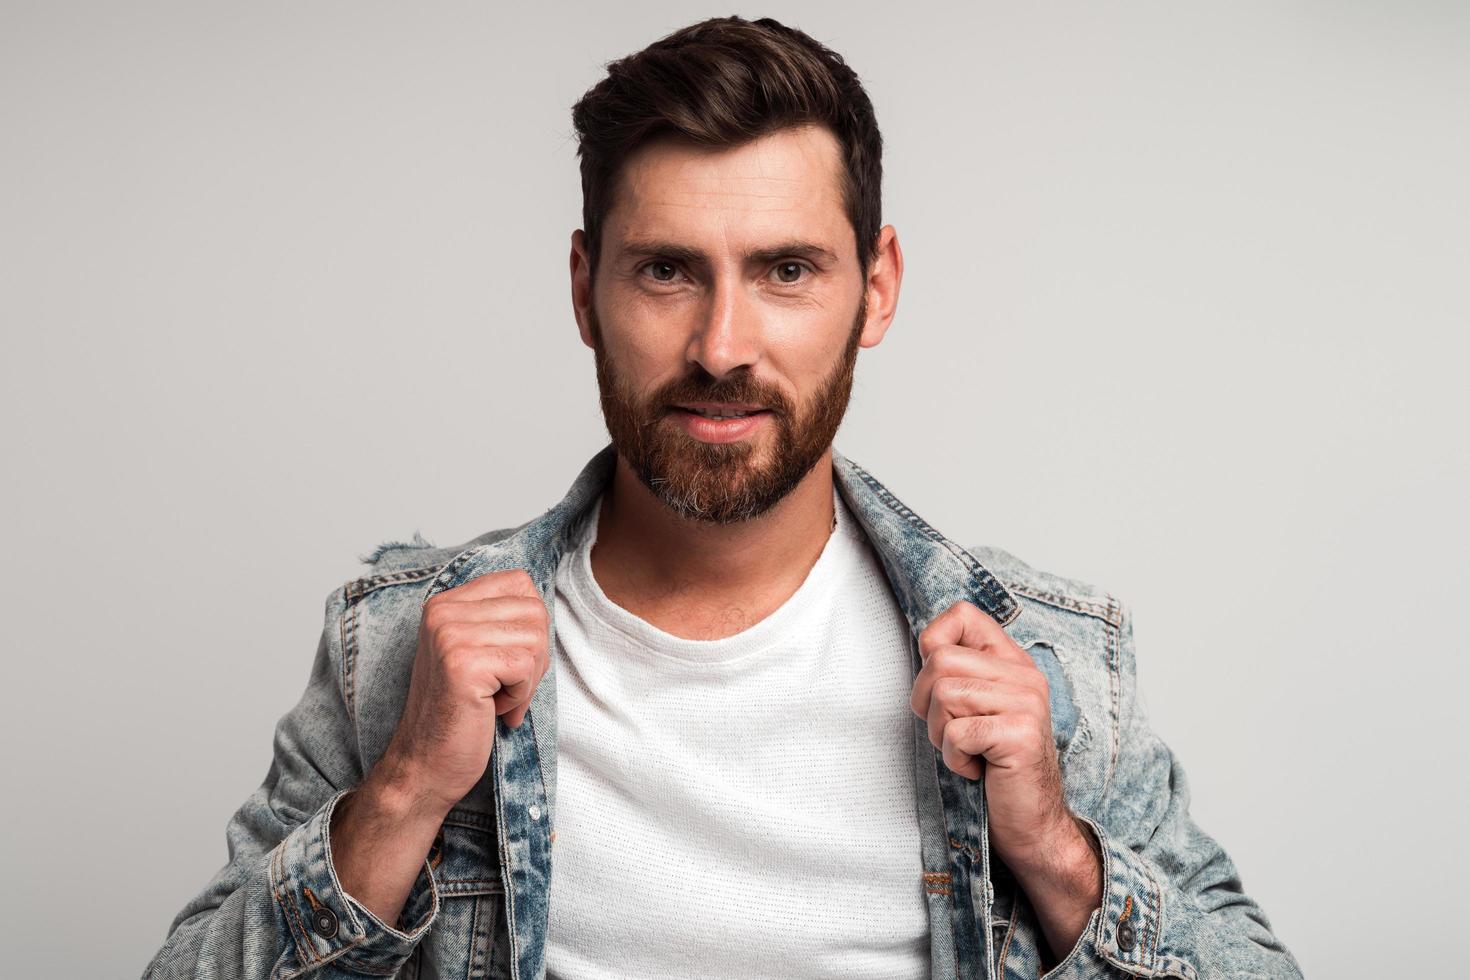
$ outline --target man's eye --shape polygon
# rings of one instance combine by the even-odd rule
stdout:
[[[645,264],[644,269],[651,271],[653,280],[660,282],[672,282],[677,272],[676,266],[672,263],[664,261],[655,261]]]
[[[778,264],[773,270],[780,282],[787,284],[793,284],[799,282],[803,272],[807,271],[807,267],[802,263],[794,261],[786,261]]]

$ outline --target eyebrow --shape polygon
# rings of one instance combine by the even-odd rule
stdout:
[[[620,242],[620,250],[628,256],[666,258],[694,265],[708,265],[709,257],[703,250],[678,243],[653,239],[637,238]],[[749,250],[743,256],[747,263],[762,264],[786,257],[793,256],[820,262],[836,263],[837,255],[824,246],[804,240],[792,240],[774,246]]]

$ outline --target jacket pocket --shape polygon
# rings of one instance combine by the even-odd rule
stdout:
[[[440,853],[429,858],[443,897],[481,895],[503,895],[503,886],[500,877],[498,846],[492,818],[477,812],[455,808],[445,818],[437,844]]]
[[[438,918],[423,939],[402,976],[406,980],[499,980],[492,961],[504,958],[494,955],[503,936],[504,896],[499,871],[497,840],[490,817],[472,811],[455,809],[446,818],[429,857],[440,892],[441,904]]]

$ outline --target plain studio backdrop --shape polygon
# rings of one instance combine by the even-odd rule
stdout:
[[[897,227],[908,264],[897,319],[883,344],[861,353],[851,409],[836,444],[952,539],[1003,546],[1037,567],[1092,582],[1133,607],[1146,708],[1192,778],[1196,820],[1223,843],[1309,976],[1359,977],[1441,973],[1465,919],[1466,445],[1470,245],[1470,9],[1447,3],[832,4],[739,9],[794,24],[843,53],[868,85],[886,141],[884,219]],[[328,593],[363,570],[356,556],[416,532],[443,546],[540,515],[605,441],[592,363],[571,318],[566,255],[581,203],[569,108],[610,61],[696,19],[733,12],[723,4],[60,3],[0,3],[0,293],[4,435],[3,925],[6,977],[137,976],[183,905],[226,862],[225,822],[267,773],[274,725],[305,687]]]

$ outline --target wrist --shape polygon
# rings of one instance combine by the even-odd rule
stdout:
[[[390,777],[388,768],[376,770],[338,801],[329,828],[329,853],[340,888],[381,923],[398,930],[401,914],[442,824],[443,812],[428,804],[406,784]]]
[[[397,824],[432,824],[436,829],[452,807],[424,789],[422,781],[416,778],[411,767],[400,762],[390,755],[384,755],[354,792],[362,795],[365,805],[383,820]]]
[[[1054,964],[1065,958],[1079,941],[1094,912],[1101,906],[1103,894],[1103,863],[1100,849],[1088,826],[1067,810],[1064,820],[1039,839],[1039,846],[1031,848],[1018,857],[1004,858],[1036,912],[1051,957],[1047,962]]]
[[[1099,845],[1086,824],[1067,811],[1049,831],[1037,837],[1035,844],[1019,852],[1001,855],[1029,895],[1034,899],[1044,896],[1053,900],[1065,898],[1072,904],[1084,905],[1090,909],[1100,904],[1102,895],[1102,860]]]

